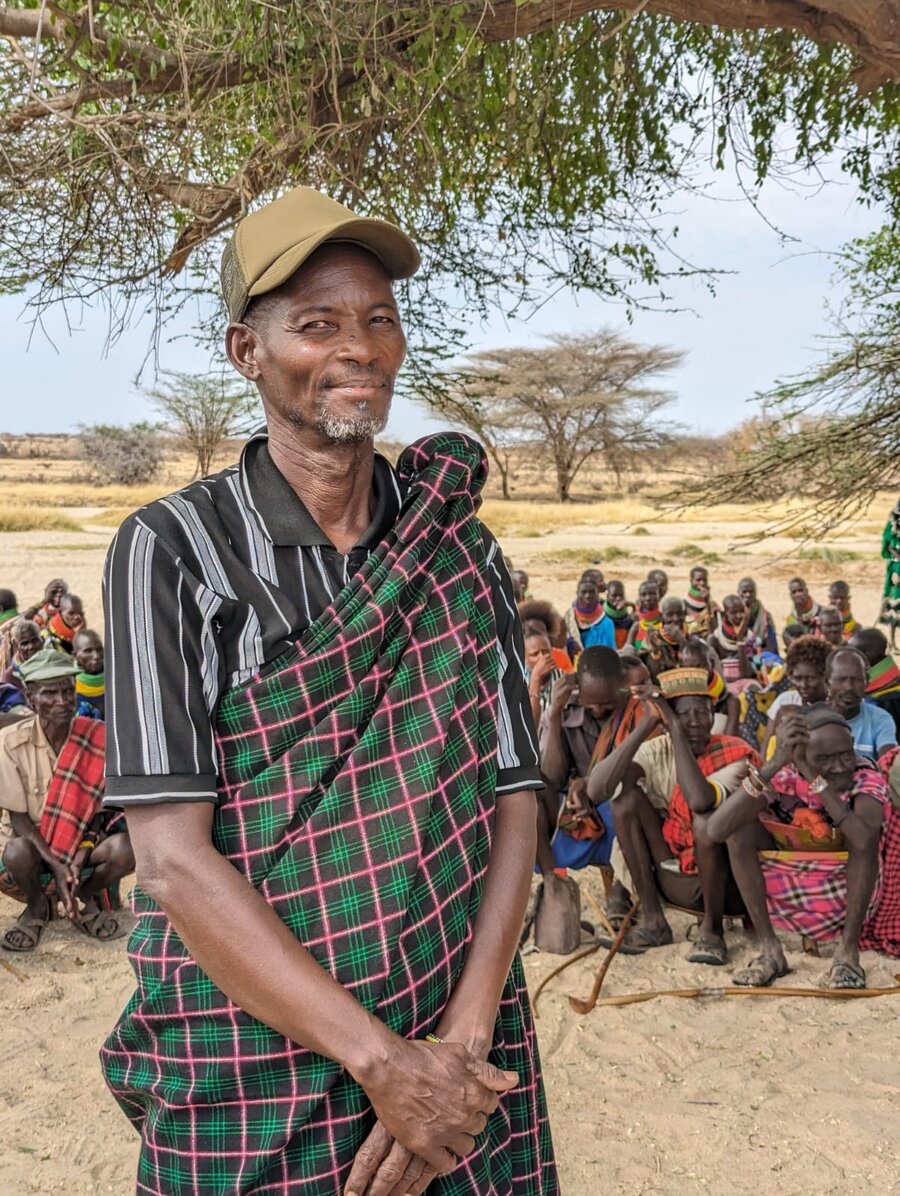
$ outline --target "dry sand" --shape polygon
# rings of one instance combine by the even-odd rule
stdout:
[[[749,998],[691,1001],[670,998],[622,1008],[598,1008],[585,1017],[571,1013],[565,996],[587,994],[599,956],[593,956],[554,980],[541,998],[538,1026],[564,1196],[692,1196],[695,1192],[723,1196],[777,1192],[783,1196],[900,1192],[900,1147],[896,1130],[898,1090],[897,1031],[900,996],[858,1001]],[[0,1053],[0,1196],[63,1192],[76,1196],[132,1193],[137,1140],[104,1088],[97,1065],[97,1048],[132,991],[123,942],[97,945],[64,923],[56,923],[33,956],[2,956],[22,977],[0,968],[0,1000],[5,1026]],[[841,574],[852,581],[859,617],[875,618],[883,573],[875,524],[843,537],[840,543],[865,555],[845,565],[772,559],[795,549],[785,540],[727,552],[742,528],[697,520],[652,526],[648,537],[610,526],[502,536],[505,550],[531,573],[532,591],[563,605],[585,560],[553,558],[559,551],[600,556],[614,543],[633,553],[606,571],[634,584],[648,566],[637,555],[666,560],[680,543],[693,541],[727,558],[713,568],[714,592],[719,598],[747,571],[758,577],[762,594],[781,622],[787,608],[786,581],[798,570],[808,577],[813,593],[823,594],[827,580]],[[24,602],[37,595],[48,578],[62,572],[85,599],[91,622],[98,622],[100,569],[109,533],[93,530],[83,533],[0,534],[1,584],[15,586]],[[614,962],[603,992],[612,993],[725,984],[732,968],[714,970],[685,962],[687,917],[675,914],[676,946]],[[828,961],[800,955],[798,939],[787,939],[794,974],[779,983],[811,986],[821,979]],[[900,962],[865,955],[871,985],[890,985]],[[525,963],[532,989],[559,960],[530,954]],[[753,945],[739,929],[728,935],[735,966],[747,961]],[[688,562],[671,567],[675,592],[683,592]],[[5,928],[19,907],[0,898],[0,928]],[[598,891],[591,876],[582,885]]]

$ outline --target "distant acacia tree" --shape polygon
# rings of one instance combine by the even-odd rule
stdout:
[[[262,419],[258,395],[237,379],[217,374],[192,374],[172,371],[163,374],[163,382],[157,387],[146,392],[178,438],[196,457],[196,476],[203,477],[209,474],[215,457],[225,440],[248,431],[255,419]]]
[[[654,384],[659,375],[674,369],[683,360],[682,352],[667,347],[637,344],[612,329],[579,335],[551,334],[539,347],[489,350],[472,355],[456,375],[445,378],[443,385],[418,397],[481,439],[500,472],[504,497],[508,497],[508,451],[515,446],[527,446],[554,471],[558,501],[570,501],[576,476],[587,461],[600,455],[618,478],[623,461],[644,450],[660,448],[678,429],[658,416],[674,397]]]

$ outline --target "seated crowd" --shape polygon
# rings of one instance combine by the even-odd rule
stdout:
[[[42,603],[20,612],[14,592],[0,589],[0,809],[4,818],[0,834],[0,892],[21,902],[25,910],[0,939],[0,947],[21,953],[35,949],[58,906],[86,935],[102,941],[118,937],[125,927],[118,910],[118,882],[134,869],[133,857],[123,815],[103,810],[105,755],[104,695],[104,651],[101,636],[87,628],[82,600],[70,592],[64,580],[56,579],[47,586]]]
[[[708,570],[698,565],[683,598],[669,593],[669,579],[662,569],[652,570],[629,604],[624,585],[593,568],[581,578],[566,615],[520,591],[529,691],[539,732],[544,791],[539,800],[536,870],[543,876],[542,901],[569,871],[595,865],[603,870],[608,929],[616,931],[635,902],[637,910],[620,947],[628,955],[673,943],[667,906],[694,912],[698,924],[687,955],[695,963],[727,965],[726,919],[739,917],[757,933],[758,955],[732,978],[736,985],[767,986],[789,970],[777,930],[798,932],[808,945],[837,940],[826,986],[837,989],[866,987],[861,948],[900,956],[900,672],[879,629],[860,627],[852,616],[848,583],[836,580],[820,606],[801,577],[789,582],[790,609],[780,647],[774,620],[760,601],[754,579],[744,578],[719,604],[712,600]]]

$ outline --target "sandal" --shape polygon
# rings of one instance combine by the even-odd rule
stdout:
[[[737,987],[769,987],[777,979],[787,975],[790,970],[789,966],[783,956],[767,953],[763,953],[735,975],[732,982]]]
[[[115,912],[98,909],[82,911],[75,924],[77,928],[89,937],[102,942],[110,941],[126,933],[127,929],[122,920]]]
[[[686,957],[688,962],[704,964],[711,966],[724,966],[728,961],[728,952],[724,939],[718,936],[701,936],[697,937]]]
[[[13,926],[8,929],[0,942],[3,948],[8,951],[24,953],[34,951],[39,944],[49,921],[49,915],[43,918],[39,918],[26,909],[20,916]],[[12,936],[21,936],[22,941],[16,942]]]
[[[836,991],[847,990],[864,990],[867,986],[866,974],[862,967],[843,960],[835,960],[824,982],[823,987]]]

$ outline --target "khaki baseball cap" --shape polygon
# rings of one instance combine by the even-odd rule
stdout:
[[[411,277],[419,267],[420,257],[414,242],[395,225],[385,220],[361,217],[343,205],[314,189],[300,186],[244,218],[238,225],[223,253],[220,273],[224,298],[231,322],[241,321],[252,298],[270,292],[283,284],[320,245],[331,240],[358,244],[374,253],[393,279]]]

